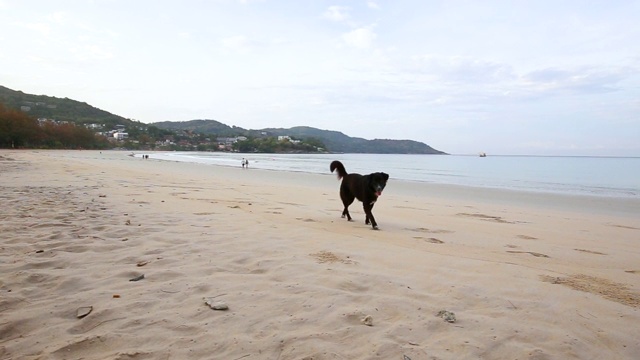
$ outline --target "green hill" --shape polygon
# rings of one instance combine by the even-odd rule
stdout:
[[[444,152],[434,149],[426,144],[411,140],[376,139],[372,140],[348,136],[338,131],[324,130],[310,127],[301,126],[288,129],[275,128],[259,130],[278,135],[287,135],[292,137],[304,139],[309,137],[316,138],[322,141],[330,151],[334,152],[353,153],[405,154],[445,154]]]
[[[221,137],[231,137],[241,135],[249,135],[250,131],[237,127],[232,127],[214,120],[191,120],[189,121],[182,121],[176,122],[170,121],[158,122],[150,124],[161,129],[172,130],[174,131],[179,130],[195,132],[205,134],[214,134]]]
[[[66,98],[60,98],[43,95],[34,95],[25,93],[0,86],[0,102],[5,104],[9,108],[28,110],[26,114],[35,118],[44,118],[72,122],[78,124],[89,124],[93,123],[106,125],[109,129],[113,128],[117,125],[125,125],[130,126],[139,123],[94,107],[86,103]]]
[[[190,120],[192,121],[173,122],[169,121],[150,124],[159,128],[176,131],[185,130],[207,134],[214,134],[220,136],[235,136],[242,135],[252,137],[275,136],[289,136],[295,139],[318,139],[325,145],[327,150],[331,152],[355,153],[406,154],[446,154],[423,143],[411,140],[402,140],[380,139],[368,140],[361,138],[351,137],[337,131],[319,129],[311,127],[302,126],[290,128],[269,128],[253,130],[244,129],[239,127],[231,127],[215,120]]]
[[[195,134],[214,135],[218,137],[228,137],[245,136],[251,138],[258,138],[272,136],[287,136],[299,140],[306,140],[311,143],[321,142],[329,152],[358,153],[431,154],[446,154],[421,142],[406,140],[377,139],[371,140],[349,136],[337,131],[325,130],[304,126],[300,126],[287,129],[279,128],[270,128],[253,130],[227,125],[215,120],[196,120],[176,122],[171,121],[157,122],[149,125],[122,117],[94,107],[86,103],[77,101],[67,98],[60,98],[43,95],[35,95],[13,90],[0,85],[0,103],[4,104],[7,108],[20,109],[27,115],[33,118],[44,118],[70,122],[77,124],[97,124],[104,125],[105,130],[114,129],[116,125],[124,125],[132,139],[136,139],[146,136],[145,142],[155,139],[161,139],[167,134],[165,130]]]

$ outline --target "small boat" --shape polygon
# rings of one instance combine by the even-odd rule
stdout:
[[[482,152],[480,154],[479,152],[479,157],[486,157],[487,156],[486,153]]]

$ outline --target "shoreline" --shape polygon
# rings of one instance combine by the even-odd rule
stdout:
[[[422,180],[395,174],[392,168],[386,171],[391,173],[393,181],[403,181],[440,186],[458,186],[464,188],[469,188],[481,190],[519,192],[537,195],[545,195],[575,197],[603,198],[640,200],[639,196],[630,189],[626,189],[622,187],[613,187],[609,188],[592,185],[567,184],[570,188],[562,189],[547,188],[541,181],[538,187],[522,187],[511,180],[511,184],[504,183],[500,185],[492,184],[495,179],[485,183],[478,182],[472,183],[465,181],[456,183],[456,181],[443,182],[433,178]],[[156,160],[168,161],[189,162],[205,165],[235,167],[235,156],[239,162],[240,157],[250,155],[242,153],[234,154],[222,153],[213,155],[212,160],[205,157],[201,158],[197,156],[186,156],[192,160],[171,159],[172,152],[156,152]],[[305,170],[271,164],[272,156],[278,160],[282,154],[252,154],[258,156],[252,168],[273,171],[282,171],[294,173],[326,174],[324,167],[319,168],[317,160],[313,160],[309,167]],[[330,158],[324,154],[316,157],[330,162]],[[383,154],[397,157],[400,154]],[[345,154],[349,155],[372,155],[370,154]],[[178,152],[178,154],[190,154],[183,152]],[[316,158],[312,155],[309,159]],[[285,157],[281,160],[287,161]]]
[[[374,359],[411,358],[502,359],[601,358],[634,359],[640,351],[640,340],[629,331],[640,322],[639,220],[629,214],[636,208],[614,201],[602,213],[595,211],[604,204],[546,196],[524,197],[501,191],[492,193],[391,181],[373,211],[381,230],[375,232],[365,225],[361,203],[351,205],[352,223],[340,218],[339,181],[332,175],[267,171],[132,158],[123,153],[88,151],[0,151],[0,197],[4,205],[0,219],[0,312],[2,316],[0,358],[48,359],[187,358]],[[211,310],[203,299],[225,302],[227,311]],[[437,316],[442,309],[456,314],[455,324]],[[80,319],[76,311],[90,307],[92,312]]]
[[[634,217],[640,213],[640,198],[635,198],[616,196],[562,193],[558,192],[489,187],[441,183],[422,181],[398,179],[391,178],[389,183],[392,187],[396,183],[403,185],[396,191],[389,187],[385,193],[396,193],[407,196],[428,192],[430,196],[449,199],[458,201],[469,200],[486,202],[494,202],[505,205],[516,205],[535,206],[543,209],[586,212],[594,214],[611,215]],[[268,169],[253,168],[249,171],[258,171],[317,176],[329,176],[335,179],[335,175],[327,172],[326,174],[307,171]],[[234,169],[237,167],[232,165],[201,163],[166,159],[150,158],[150,160],[193,164]]]

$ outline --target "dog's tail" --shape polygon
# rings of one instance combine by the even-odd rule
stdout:
[[[330,167],[331,172],[333,172],[337,169],[337,173],[338,179],[344,178],[347,174],[347,172],[344,166],[341,162],[336,160],[336,161],[331,162]]]

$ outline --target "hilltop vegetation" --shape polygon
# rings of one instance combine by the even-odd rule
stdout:
[[[415,154],[446,154],[443,152],[435,149],[423,143],[411,140],[402,140],[380,139],[368,140],[361,138],[351,137],[337,131],[325,130],[310,127],[302,126],[285,129],[281,128],[268,128],[256,130],[249,130],[238,127],[231,127],[215,120],[193,120],[180,122],[158,122],[152,124],[162,129],[175,130],[184,130],[208,134],[231,134],[247,136],[252,138],[286,136],[304,141],[324,144],[324,148],[330,152],[344,153]]]
[[[167,150],[176,150],[264,152],[323,152],[368,153],[429,154],[445,154],[423,143],[411,140],[399,140],[381,139],[369,140],[348,136],[340,132],[303,126],[288,129],[272,128],[253,130],[224,124],[215,120],[196,120],[177,122],[168,121],[146,124],[119,116],[72,99],[29,94],[12,90],[0,85],[0,104],[4,104],[4,112],[0,120],[4,125],[0,129],[0,147],[22,146],[26,147],[57,148],[64,147],[103,148],[114,147],[130,149]],[[121,141],[114,141],[111,133],[117,126],[129,136]],[[99,132],[109,136],[105,139],[96,138],[94,143],[87,142],[86,133],[94,134]],[[53,140],[52,135],[58,131],[65,140]],[[34,126],[47,131],[47,136],[42,135]],[[70,137],[78,136],[78,141],[71,141]],[[35,119],[48,119],[48,122],[39,122]],[[20,121],[15,120],[21,111]],[[94,131],[87,131],[86,127],[91,127]]]
[[[35,118],[44,118],[70,122],[77,124],[100,124],[112,129],[117,125],[145,125],[139,122],[136,122],[94,107],[86,103],[66,98],[60,98],[41,95],[37,95],[27,94],[20,91],[16,91],[0,86],[0,103],[3,103],[6,107],[16,109],[24,109],[29,116]]]
[[[266,129],[260,130],[277,135],[285,135],[285,134],[299,138],[316,138],[323,142],[332,152],[353,153],[403,154],[446,154],[420,142],[409,140],[401,140],[381,139],[367,140],[362,138],[350,137],[338,131],[323,130],[310,127],[300,126],[287,129]]]
[[[189,121],[168,121],[151,123],[152,125],[162,129],[172,130],[174,131],[178,130],[201,133],[202,134],[214,134],[221,137],[244,136],[252,135],[250,131],[239,127],[232,127],[214,120],[191,120]]]

